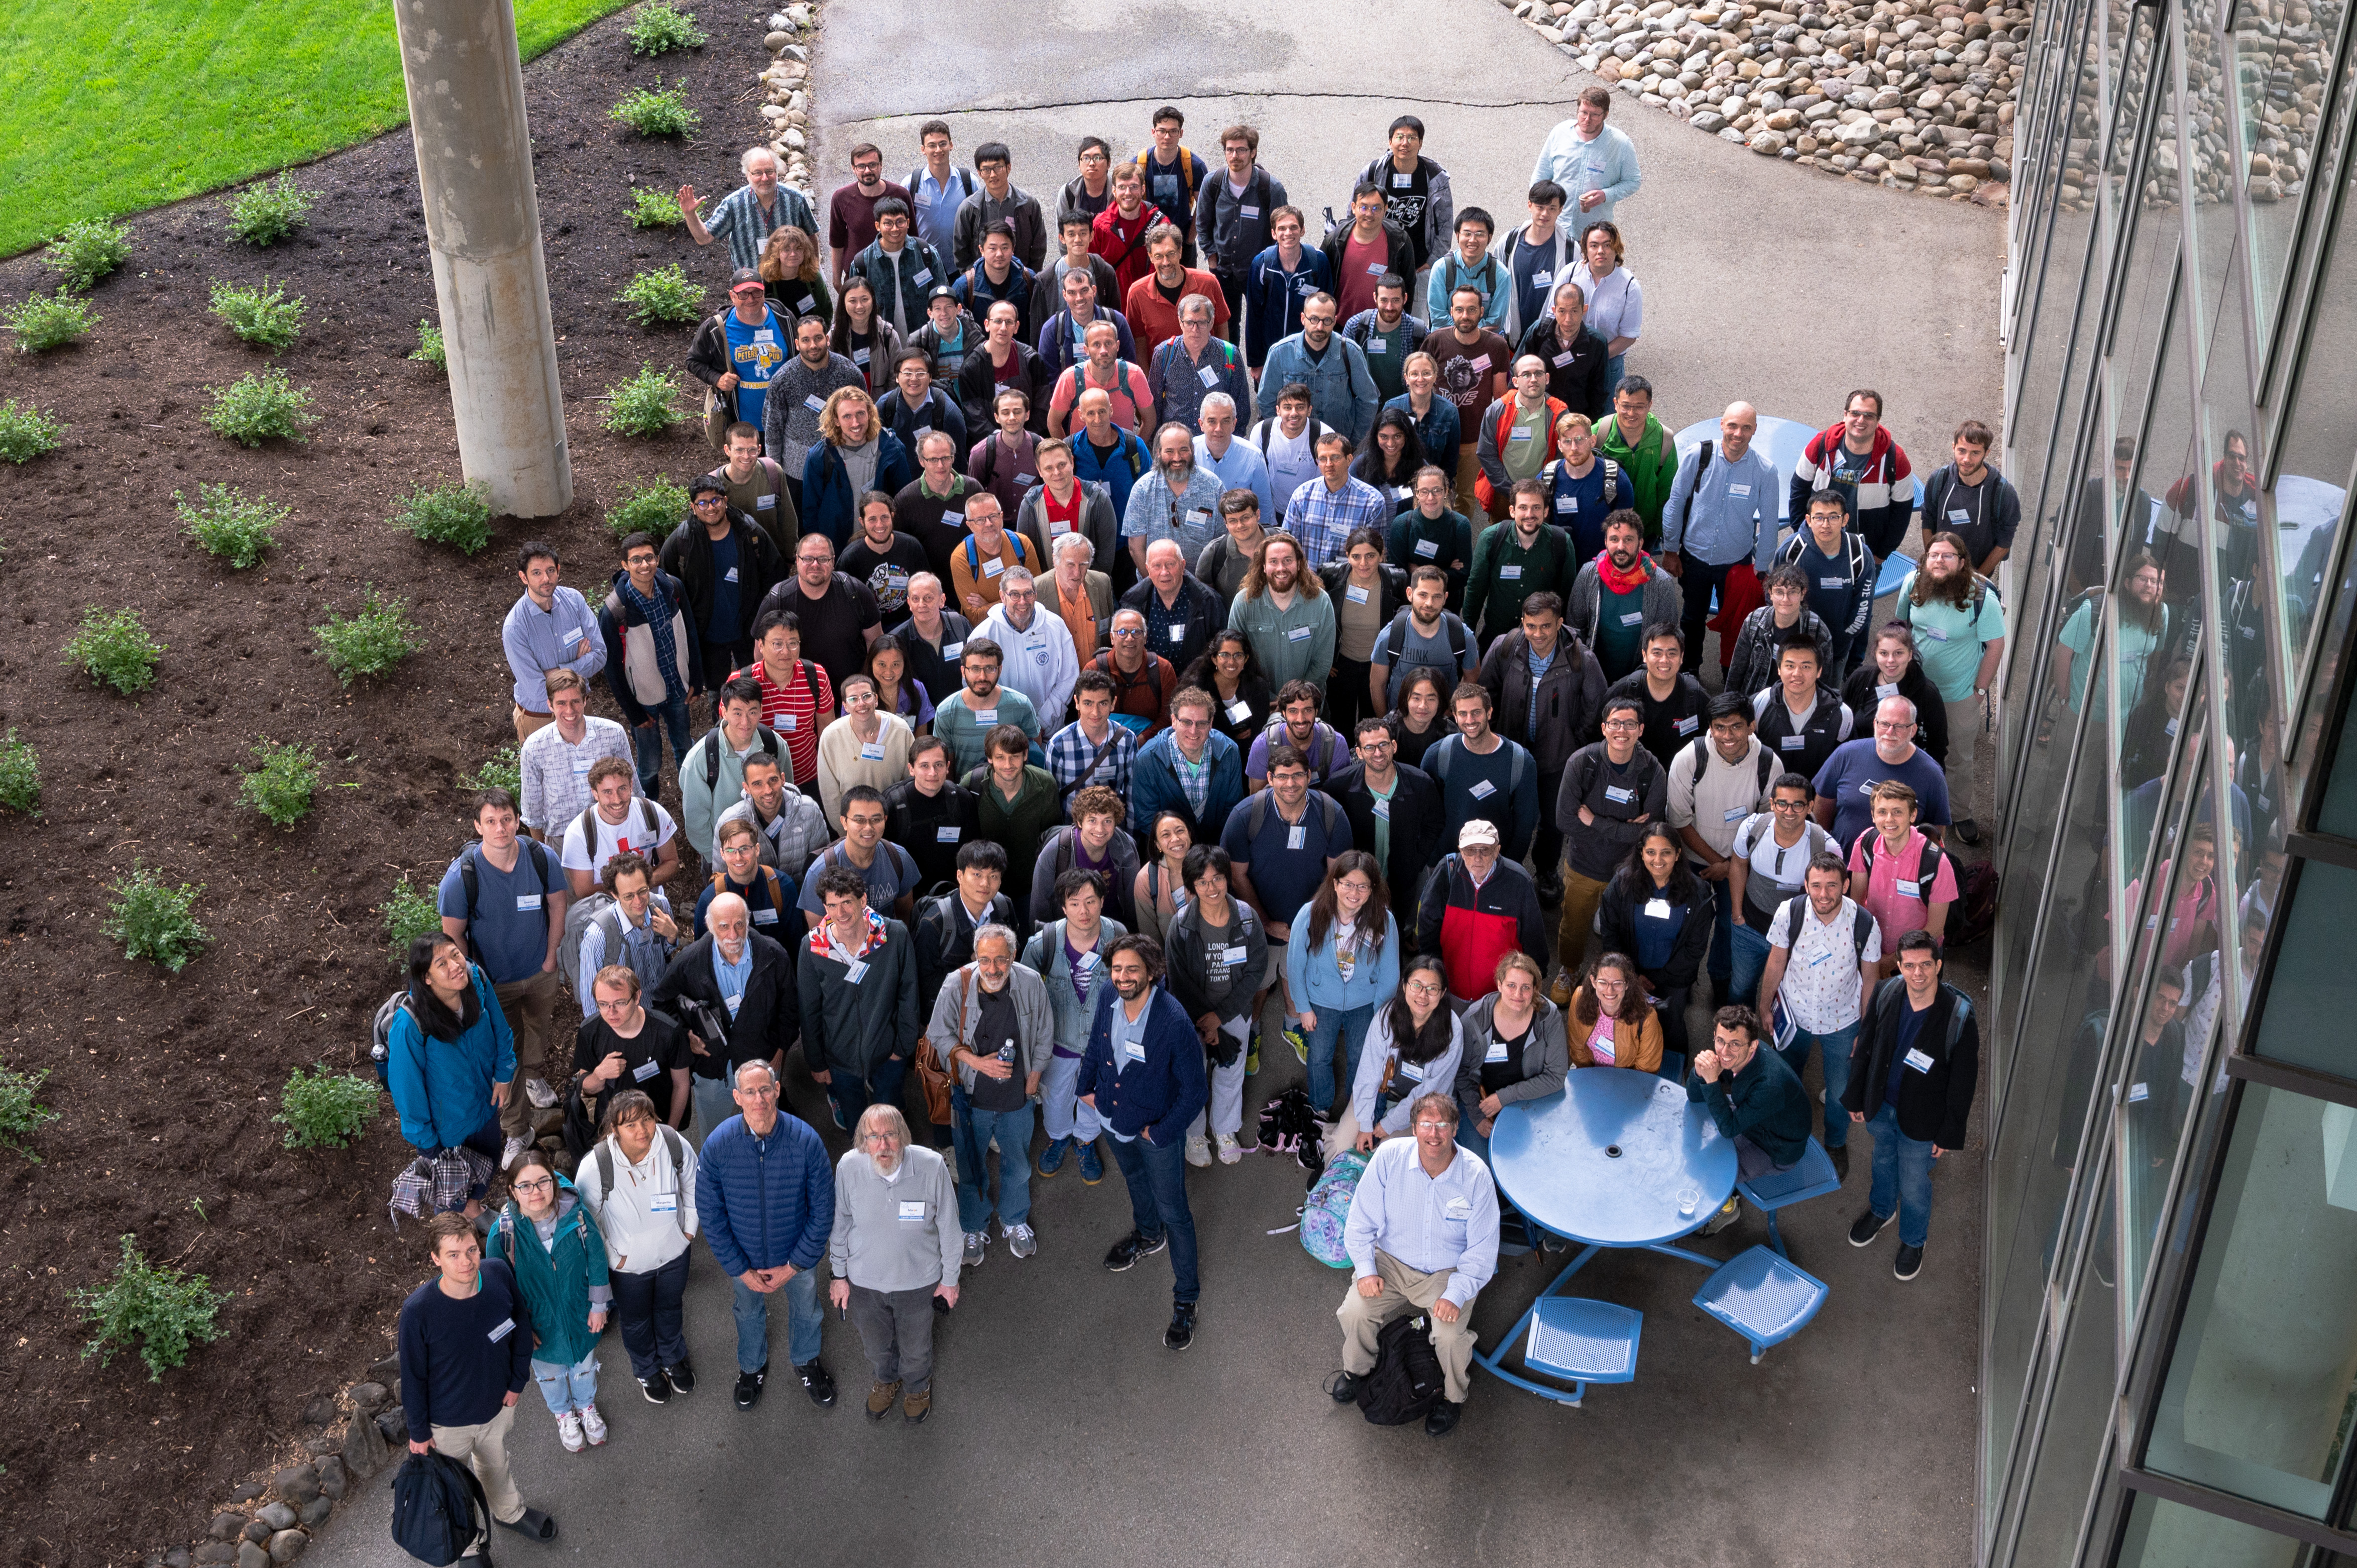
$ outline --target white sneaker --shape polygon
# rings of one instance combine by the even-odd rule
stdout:
[[[1235,1137],[1232,1134],[1222,1133],[1216,1136],[1217,1157],[1221,1164],[1232,1165],[1240,1162],[1243,1156],[1243,1151]]]
[[[607,1425],[594,1405],[583,1408],[578,1413],[581,1431],[590,1445],[601,1445],[608,1440],[608,1433]]]
[[[556,1416],[561,1443],[568,1453],[577,1453],[585,1447],[583,1422],[576,1412],[568,1412]]]
[[[1185,1159],[1189,1165],[1200,1167],[1209,1167],[1212,1163],[1212,1156],[1209,1144],[1205,1139],[1190,1137],[1187,1140],[1185,1147]]]
[[[517,1134],[507,1138],[500,1162],[500,1169],[503,1172],[511,1167],[519,1157],[533,1146],[533,1141],[528,1134]]]
[[[1037,1251],[1036,1235],[1032,1228],[1026,1223],[1005,1228],[1004,1232],[1013,1258],[1025,1259],[1033,1256]]]
[[[559,1102],[559,1097],[554,1089],[542,1078],[533,1077],[527,1079],[524,1085],[525,1093],[533,1106],[543,1110],[554,1108]]]

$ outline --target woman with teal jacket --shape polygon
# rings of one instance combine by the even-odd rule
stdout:
[[[529,1309],[533,1343],[531,1369],[559,1427],[560,1438],[568,1453],[606,1442],[608,1429],[597,1409],[597,1344],[612,1305],[606,1247],[598,1229],[570,1184],[537,1152],[525,1154],[509,1172],[511,1199],[495,1219],[487,1237],[486,1254],[508,1261]]]
[[[1337,1083],[1333,1057],[1339,1037],[1346,1062],[1339,1079],[1345,1094],[1356,1077],[1361,1049],[1377,1006],[1397,992],[1402,960],[1400,937],[1374,855],[1354,849],[1336,858],[1314,897],[1292,917],[1293,938],[1285,947],[1286,977],[1301,1038],[1306,1043],[1312,1109],[1323,1120],[1334,1120]]]

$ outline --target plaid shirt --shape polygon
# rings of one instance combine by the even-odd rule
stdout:
[[[1049,768],[1061,791],[1069,793],[1085,782],[1104,785],[1126,800],[1130,792],[1133,768],[1138,743],[1135,732],[1117,721],[1110,721],[1110,746],[1092,770],[1090,766],[1098,750],[1098,744],[1089,739],[1077,721],[1058,731],[1048,742]]]
[[[1387,538],[1393,513],[1382,492],[1354,476],[1348,476],[1340,491],[1329,490],[1322,476],[1307,481],[1297,488],[1286,508],[1285,529],[1298,541],[1308,558],[1308,566],[1314,571],[1344,557],[1344,546],[1350,533],[1361,526],[1376,527]]]
[[[740,187],[720,200],[705,221],[709,233],[726,242],[733,268],[757,269],[760,252],[770,234],[780,226],[788,224],[806,231],[816,241],[816,223],[808,201],[800,192],[781,182],[777,186],[774,207],[765,214],[750,185]]]
[[[465,1145],[430,1156],[421,1155],[393,1179],[389,1210],[395,1230],[404,1213],[424,1220],[436,1214],[463,1208],[468,1201],[485,1193],[494,1163],[478,1150]]]

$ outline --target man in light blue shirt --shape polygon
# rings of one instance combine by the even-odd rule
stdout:
[[[1663,530],[1658,559],[1679,581],[1684,601],[1684,669],[1691,672],[1699,663],[1714,592],[1723,590],[1729,570],[1749,561],[1762,576],[1769,571],[1776,547],[1782,482],[1770,462],[1750,446],[1759,420],[1753,405],[1740,402],[1730,404],[1720,418],[1720,440],[1699,446],[1683,455],[1663,515]]]
[[[1633,144],[1625,134],[1604,124],[1611,103],[1609,89],[1593,85],[1582,92],[1575,118],[1559,123],[1545,139],[1534,163],[1531,183],[1552,179],[1566,190],[1567,200],[1564,220],[1575,238],[1597,222],[1616,222],[1617,203],[1634,195],[1641,183]]]
[[[1236,438],[1239,413],[1233,400],[1223,392],[1208,392],[1198,408],[1201,432],[1193,442],[1198,467],[1211,472],[1222,489],[1249,489],[1257,497],[1264,519],[1279,516],[1274,501],[1268,465],[1252,443]]]
[[[548,700],[547,677],[560,669],[570,670],[587,682],[604,668],[607,653],[602,633],[582,594],[558,585],[560,561],[553,545],[533,539],[518,548],[518,574],[525,590],[504,619],[502,644],[513,676],[511,716],[519,744],[555,720]]]
[[[1142,577],[1148,544],[1166,538],[1178,543],[1183,561],[1196,561],[1205,545],[1224,533],[1218,505],[1222,486],[1216,473],[1196,465],[1193,436],[1184,424],[1175,420],[1164,424],[1153,437],[1156,467],[1132,489],[1125,508],[1122,534]]]
[[[1426,1432],[1438,1437],[1454,1429],[1469,1391],[1469,1368],[1474,1342],[1470,1318],[1474,1298],[1495,1273],[1499,1243],[1499,1208],[1492,1176],[1481,1158],[1455,1144],[1459,1110],[1448,1094],[1435,1092],[1417,1097],[1411,1108],[1413,1136],[1387,1138],[1378,1144],[1357,1186],[1345,1226],[1344,1243],[1355,1279],[1338,1313],[1343,1327],[1343,1370],[1328,1387],[1337,1402],[1351,1402],[1375,1365],[1378,1332],[1386,1322],[1413,1311],[1429,1312],[1433,1347],[1445,1372],[1445,1393],[1426,1417]]]
[[[929,120],[920,126],[920,141],[925,165],[911,171],[907,183],[912,196],[912,226],[918,237],[945,262],[955,255],[956,215],[966,198],[974,194],[976,187],[974,174],[951,165],[953,145],[949,126],[942,120]]]

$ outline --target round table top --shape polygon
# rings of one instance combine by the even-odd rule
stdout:
[[[1732,1192],[1737,1176],[1737,1153],[1701,1104],[1688,1101],[1682,1084],[1629,1069],[1591,1068],[1572,1070],[1563,1092],[1506,1106],[1495,1122],[1491,1143],[1492,1169],[1502,1190],[1523,1213],[1544,1229],[1583,1243],[1611,1247],[1640,1247],[1687,1235],[1706,1222]],[[1699,1194],[1689,1212],[1681,1214],[1681,1194],[1690,1188]]]

